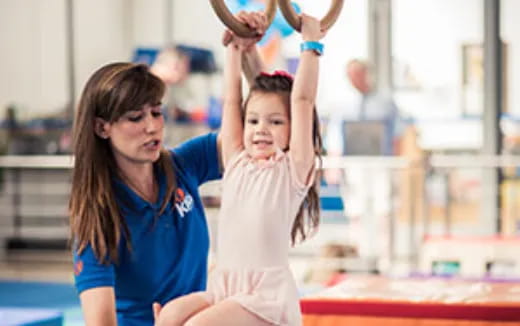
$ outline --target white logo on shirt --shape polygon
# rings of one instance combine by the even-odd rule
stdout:
[[[177,188],[175,196],[175,206],[179,214],[182,218],[189,212],[193,209],[193,206],[194,202],[193,198],[189,193],[185,193],[183,189],[179,188]]]

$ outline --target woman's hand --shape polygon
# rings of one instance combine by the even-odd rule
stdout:
[[[226,30],[224,33],[222,42],[224,46],[228,46],[230,44],[235,47],[239,50],[244,51],[248,51],[252,49],[256,44],[263,36],[267,27],[267,18],[263,12],[249,12],[241,11],[236,15],[238,20],[245,24],[250,28],[256,31],[256,37],[250,38],[243,38],[236,35],[230,30]]]
[[[157,321],[159,317],[160,312],[162,308],[162,307],[159,302],[155,302],[154,301],[152,309],[153,308],[154,321],[157,322]]]
[[[314,17],[304,14],[300,15],[302,22],[302,29],[301,34],[304,41],[319,41],[325,36],[326,32],[321,29],[320,21]]]

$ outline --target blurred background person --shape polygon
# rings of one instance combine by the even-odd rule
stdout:
[[[182,96],[181,92],[186,92],[186,88],[180,87],[178,86],[182,83],[189,77],[190,71],[190,59],[187,55],[172,47],[168,47],[160,51],[150,70],[150,72],[158,77],[164,82],[167,87],[167,91],[165,97],[165,104],[167,108],[168,117],[172,118],[176,121],[181,120],[185,121],[189,119],[189,115],[182,100],[186,95]]]
[[[390,93],[382,92],[374,87],[374,77],[369,63],[359,59],[353,59],[347,63],[345,72],[348,80],[356,91],[352,99],[348,101],[343,110],[338,110],[332,114],[329,123],[326,141],[327,154],[332,156],[349,155],[389,155],[396,154],[396,141],[398,129],[399,111]],[[361,122],[373,122],[382,128],[380,144],[367,144],[362,140],[373,130],[361,127],[368,125]],[[360,137],[356,139],[348,139],[349,135],[355,134]],[[350,147],[354,141],[358,144],[355,148]],[[378,147],[373,149],[374,145]]]
[[[375,78],[369,63],[360,59],[353,59],[346,64],[345,75],[356,92],[351,100],[347,102],[342,110],[338,110],[331,116],[328,126],[325,141],[328,156],[340,156],[361,155],[365,156],[382,155],[393,155],[397,153],[397,128],[400,118],[398,109],[392,98],[391,94],[380,91],[375,87]],[[391,173],[385,169],[376,169],[351,167],[347,169],[325,169],[324,174],[326,184],[340,185],[340,191],[343,198],[349,198],[349,202],[344,204],[346,216],[350,217],[357,223],[357,227],[351,228],[353,237],[361,237],[359,243],[359,251],[361,256],[367,258],[373,266],[379,263],[374,258],[381,256],[382,246],[386,240],[365,241],[361,239],[371,239],[370,235],[378,230],[391,213],[391,204],[389,200],[391,185],[390,181]]]
[[[374,79],[372,75],[370,65],[365,61],[359,59],[355,59],[348,62],[346,68],[346,73],[350,82],[357,91],[359,96],[353,106],[349,110],[356,114],[358,120],[363,121],[367,120],[374,121],[382,121],[386,129],[382,151],[382,155],[391,155],[396,153],[395,149],[396,125],[399,118],[399,111],[391,95],[380,91],[374,87]]]

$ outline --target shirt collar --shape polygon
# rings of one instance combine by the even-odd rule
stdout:
[[[120,204],[126,207],[138,210],[144,209],[148,207],[151,207],[156,210],[159,210],[163,201],[166,191],[166,178],[164,173],[158,166],[154,164],[154,176],[159,186],[157,200],[155,203],[150,203],[142,198],[134,191],[117,175],[112,178],[112,182],[116,198]]]

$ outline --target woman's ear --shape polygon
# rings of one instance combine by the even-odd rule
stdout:
[[[103,119],[96,116],[95,121],[95,127],[94,127],[96,135],[97,135],[101,138],[106,139],[108,139],[110,135],[109,130],[110,132],[110,124]]]

